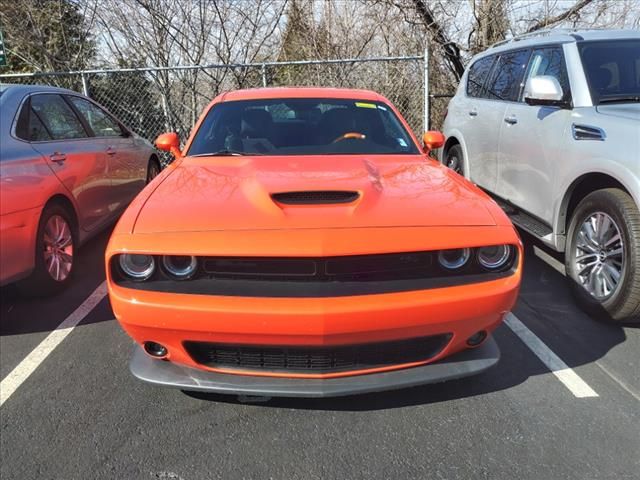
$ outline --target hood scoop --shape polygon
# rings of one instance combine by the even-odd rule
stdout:
[[[353,202],[359,198],[360,194],[356,191],[328,190],[313,190],[311,191],[295,191],[275,193],[271,195],[271,198],[278,203],[288,205],[311,205],[334,204],[343,204]]]

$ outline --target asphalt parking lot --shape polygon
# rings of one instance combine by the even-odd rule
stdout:
[[[73,287],[57,297],[41,300],[24,299],[12,286],[1,290],[0,329],[0,373],[3,388],[0,410],[1,479],[185,479],[227,478],[286,479],[347,478],[640,479],[640,334],[640,329],[604,324],[591,319],[575,307],[562,275],[537,257],[529,240],[521,296],[509,322],[494,334],[503,354],[498,366],[477,377],[393,392],[326,400],[274,399],[264,402],[242,398],[188,393],[141,384],[128,373],[128,361],[133,345],[115,321],[103,288],[103,254],[109,232],[94,239],[80,252],[78,270]]]

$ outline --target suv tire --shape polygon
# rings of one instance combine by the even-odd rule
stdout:
[[[581,307],[588,313],[595,317],[618,322],[640,322],[640,271],[633,266],[640,265],[640,213],[632,198],[620,189],[610,188],[596,191],[588,195],[579,203],[572,216],[567,238],[565,261],[567,275],[572,281],[572,289]]]
[[[462,149],[459,144],[455,144],[448,149],[445,158],[444,165],[451,169],[457,173],[464,176],[464,158]]]

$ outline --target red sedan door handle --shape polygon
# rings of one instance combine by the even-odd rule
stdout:
[[[60,165],[66,161],[66,154],[57,152],[53,153],[55,154],[50,155],[50,159],[51,161]]]
[[[108,147],[106,151],[107,154],[111,156],[115,155],[116,153],[116,152],[112,147]]]

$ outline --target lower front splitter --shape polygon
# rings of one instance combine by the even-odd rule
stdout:
[[[495,341],[490,337],[478,348],[463,351],[439,361],[423,366],[379,373],[324,379],[306,379],[239,375],[218,373],[184,366],[165,361],[153,359],[143,351],[142,347],[136,346],[130,364],[131,373],[139,379],[154,384],[190,391],[201,391],[224,394],[290,397],[333,397],[374,392],[442,382],[481,373],[496,364],[500,357],[500,352]]]

